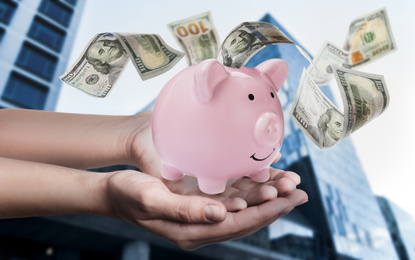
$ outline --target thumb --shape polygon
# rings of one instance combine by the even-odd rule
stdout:
[[[164,199],[163,201],[163,205],[159,205],[163,213],[163,218],[180,222],[187,223],[206,223],[219,222],[223,221],[226,217],[227,211],[225,207],[221,202],[211,199],[206,198],[199,196],[180,195],[176,194],[170,194],[168,200]]]

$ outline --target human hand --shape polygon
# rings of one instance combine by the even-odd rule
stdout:
[[[159,179],[174,193],[184,195],[197,195],[212,198],[222,202],[230,212],[241,210],[249,206],[258,205],[262,203],[290,193],[296,190],[296,186],[300,183],[300,178],[295,172],[287,172],[270,168],[270,177],[269,181],[262,183],[258,183],[248,178],[240,178],[229,181],[225,192],[215,195],[209,195],[202,193],[198,187],[196,178],[189,176],[185,176],[179,180],[171,181],[162,178],[160,169],[161,163],[160,159],[154,147],[151,129],[151,113],[142,113],[137,116],[140,123],[131,133],[127,147],[132,161],[139,169],[148,174]],[[274,162],[280,159],[281,155],[280,153]]]
[[[228,186],[222,195],[199,196],[194,194],[195,190],[189,187],[186,191],[180,190],[181,184],[169,188],[158,178],[135,171],[121,171],[113,173],[106,181],[105,198],[109,205],[109,215],[118,218],[125,220],[167,239],[182,248],[188,250],[193,250],[206,245],[242,237],[248,235],[273,222],[307,200],[307,196],[304,191],[298,190],[291,191],[291,182],[287,180],[273,185],[284,187],[283,183],[289,184],[285,188],[289,193],[279,197],[266,195],[271,199],[264,201],[256,197],[255,189],[263,190],[262,194],[273,193],[272,188],[261,188],[266,187],[252,182],[247,178],[239,179]],[[237,194],[251,206],[236,212],[229,212],[223,203],[217,200],[217,196],[223,196],[226,204],[226,198],[232,199],[232,194]],[[275,170],[272,175],[272,179],[268,182],[278,182],[285,178],[286,172]],[[185,195],[175,193],[176,188],[182,193],[190,193]],[[189,181],[183,178],[183,182]]]

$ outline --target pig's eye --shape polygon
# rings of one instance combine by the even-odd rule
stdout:
[[[273,92],[271,92],[271,97],[274,98],[275,97]]]
[[[248,97],[251,101],[254,100],[254,95],[253,94],[249,94]]]

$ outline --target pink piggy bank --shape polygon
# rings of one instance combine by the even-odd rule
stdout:
[[[284,132],[284,124],[282,106],[276,94],[280,89],[288,74],[288,67],[285,61],[278,59],[267,60],[254,68],[231,68],[223,65],[215,59],[210,59],[184,69],[180,72],[167,83],[158,96],[154,107],[152,119],[152,130],[154,145],[162,161],[161,174],[165,179],[174,180],[181,178],[184,174],[196,177],[201,191],[208,194],[216,194],[224,191],[228,180],[238,177],[247,176],[257,182],[263,182],[269,179],[269,166],[277,156],[282,144]]]

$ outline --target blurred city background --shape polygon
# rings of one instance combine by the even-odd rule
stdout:
[[[409,168],[394,173],[389,166],[398,168],[404,163],[411,150],[389,150],[387,144],[395,137],[372,128],[355,139],[347,138],[330,149],[320,150],[306,137],[290,118],[289,113],[303,69],[310,64],[293,45],[277,45],[267,47],[254,56],[246,66],[252,67],[270,58],[282,58],[289,64],[289,75],[278,95],[283,106],[285,119],[285,136],[281,152],[284,157],[272,167],[298,172],[302,179],[301,188],[309,194],[309,201],[269,226],[245,238],[207,246],[191,252],[185,251],[155,235],[121,220],[95,216],[75,215],[0,220],[0,259],[176,259],[342,259],[388,260],[395,259],[415,259],[415,226],[411,201],[414,196],[411,186],[403,177],[395,178],[399,174],[410,175],[413,170]],[[0,108],[19,108],[78,113],[111,114],[132,114],[151,110],[158,92],[166,81],[185,66],[185,58],[172,71],[143,84],[131,64],[107,99],[93,98],[61,82],[59,78],[76,59],[89,40],[98,32],[125,31],[159,34],[173,48],[180,50],[166,28],[139,25],[134,31],[134,21],[138,24],[152,23],[149,17],[164,25],[177,20],[210,10],[222,39],[233,27],[245,20],[258,20],[274,24],[290,38],[313,56],[318,50],[313,46],[311,51],[303,41],[297,41],[296,29],[299,25],[280,21],[278,13],[278,0],[271,7],[253,8],[250,15],[237,14],[226,3],[216,2],[185,10],[184,5],[197,5],[199,1],[183,1],[179,6],[167,1],[154,1],[152,8],[157,5],[164,5],[163,10],[151,10],[148,3],[133,3],[136,9],[123,6],[136,1],[30,0],[0,0]],[[378,145],[371,148],[383,154],[402,153],[402,161],[377,159],[384,172],[378,172],[383,179],[389,178],[390,186],[378,186],[374,175],[367,174],[363,152],[373,153],[366,148],[356,149],[357,143],[367,142]],[[340,27],[346,36],[347,23],[354,18],[382,7],[382,1],[369,1],[373,4],[357,10]],[[112,12],[118,12],[117,17],[132,13],[136,13],[130,18],[117,22],[131,27],[102,26],[113,19]],[[320,87],[325,95],[340,106],[337,91],[330,85]],[[313,26],[312,21],[308,17],[299,23],[308,30],[330,30]],[[328,18],[314,17],[318,21],[332,19],[341,11],[327,8]],[[133,167],[126,165],[116,165],[91,171],[108,171]],[[393,189],[395,193],[381,192],[372,186]],[[308,8],[303,1],[293,1],[307,13]],[[238,5],[249,5],[247,1],[228,1]],[[392,26],[397,25],[397,16],[390,15]],[[400,3],[403,14],[415,9],[404,10],[407,2]],[[409,197],[403,204],[397,192]],[[393,99],[394,88],[403,86],[388,85]],[[175,16],[167,14],[175,8],[179,10]],[[413,24],[408,24],[408,34],[414,31]],[[387,120],[396,116],[390,115],[375,120]],[[407,70],[404,62],[400,69],[404,75]],[[223,26],[228,16],[230,24]],[[401,43],[396,36],[398,50]],[[322,43],[326,39],[313,39]],[[367,140],[371,134],[375,140]],[[378,75],[383,72],[369,71]],[[412,145],[411,138],[406,147]],[[391,63],[395,61],[384,59]],[[359,3],[354,1],[350,5]]]

